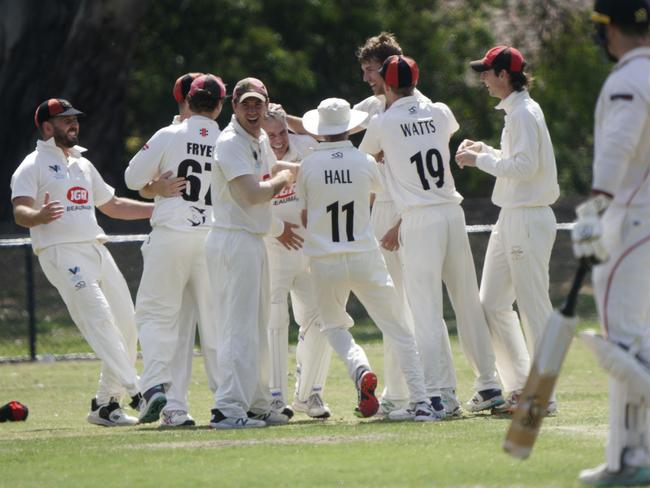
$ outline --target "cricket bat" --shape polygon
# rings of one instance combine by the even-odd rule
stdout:
[[[576,330],[577,320],[575,310],[578,294],[584,279],[591,267],[591,261],[582,259],[578,268],[570,291],[562,308],[553,311],[547,323],[545,331],[537,348],[531,369],[517,407],[514,413],[502,448],[515,458],[526,459],[530,454],[538,435],[550,397],[554,389],[559,373]]]

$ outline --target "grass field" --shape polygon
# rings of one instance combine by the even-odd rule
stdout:
[[[208,390],[201,358],[196,358],[189,402],[198,427],[181,430],[164,430],[150,425],[131,428],[101,428],[84,421],[96,383],[100,363],[93,361],[0,365],[0,405],[15,398],[31,407],[27,422],[0,424],[0,487],[184,486],[249,487],[263,486],[424,487],[563,487],[580,486],[576,479],[579,470],[602,462],[606,428],[606,378],[584,347],[576,341],[572,346],[559,383],[559,415],[545,419],[541,435],[529,461],[517,461],[504,454],[500,446],[510,420],[486,415],[464,415],[460,419],[426,424],[357,419],[352,413],[357,396],[340,360],[334,358],[325,396],[334,414],[328,421],[315,421],[299,414],[286,426],[246,431],[214,431],[207,427],[212,400]],[[471,373],[454,340],[460,399],[467,400],[472,393]],[[382,362],[380,343],[366,345],[372,365],[381,378]]]

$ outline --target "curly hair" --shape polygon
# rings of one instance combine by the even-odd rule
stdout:
[[[393,33],[386,32],[382,32],[376,36],[371,37],[366,40],[364,44],[357,49],[356,55],[359,62],[376,61],[381,63],[391,55],[402,55],[402,50]]]

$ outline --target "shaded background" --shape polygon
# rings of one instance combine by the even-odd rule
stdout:
[[[590,0],[445,0],[376,0],[267,1],[247,0],[0,0],[0,155],[0,237],[27,234],[12,222],[9,184],[12,174],[24,156],[33,150],[37,136],[33,121],[35,107],[48,97],[65,97],[88,115],[81,120],[80,144],[88,148],[87,155],[119,195],[136,196],[124,186],[123,173],[130,158],[157,129],[168,124],[178,108],[170,93],[176,77],[190,71],[212,72],[222,77],[230,89],[244,76],[255,76],[265,81],[273,101],[282,103],[289,113],[301,115],[326,97],[339,96],[354,103],[371,94],[363,81],[355,52],[366,38],[385,30],[395,33],[405,53],[418,61],[421,75],[419,89],[434,100],[448,103],[462,127],[452,141],[452,151],[466,136],[498,145],[504,113],[493,109],[498,101],[490,97],[468,66],[468,60],[479,58],[494,44],[511,44],[523,51],[535,80],[530,92],[543,108],[555,147],[562,198],[555,208],[559,221],[571,221],[574,202],[588,192],[591,174],[593,111],[598,91],[610,67],[591,39]],[[10,323],[21,328],[24,298],[20,278],[24,272],[22,250],[0,248],[0,266],[5,282],[0,279],[0,334],[8,332]],[[494,223],[496,210],[489,202],[494,179],[480,171],[461,171],[452,164],[457,187],[467,200],[464,205],[470,223]],[[558,300],[573,265],[567,245],[555,246],[552,296]],[[137,244],[114,248],[134,293],[137,287],[141,263]],[[45,327],[49,306],[58,307],[57,315],[67,316],[62,303],[50,285],[38,282],[39,327]],[[100,222],[109,233],[147,233],[148,223],[111,221],[100,214]],[[484,249],[473,240],[474,253],[479,271]],[[222,128],[228,123],[232,111],[227,105],[218,121]]]

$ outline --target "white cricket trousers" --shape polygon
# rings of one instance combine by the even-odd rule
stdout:
[[[126,281],[116,265],[109,251],[102,244],[89,242],[53,245],[40,251],[38,258],[46,277],[58,290],[74,322],[95,353],[102,362],[98,389],[96,396],[98,404],[108,403],[111,397],[121,398],[125,390],[132,397],[140,391],[135,364],[137,352],[137,332],[134,317],[133,303]]]
[[[424,387],[424,378],[414,335],[407,325],[402,321],[403,315],[395,289],[382,255],[378,248],[372,251],[353,253],[343,253],[320,257],[312,257],[310,261],[311,274],[318,300],[323,331],[353,327],[354,321],[346,312],[346,305],[351,290],[355,294],[384,336],[390,338],[394,345],[397,353],[400,368],[408,384],[410,401],[415,403],[428,400]],[[368,366],[367,359],[362,349],[358,347],[357,352],[343,359],[347,363],[349,376],[355,381],[357,369],[362,366]]]
[[[211,285],[218,345],[217,366],[217,389],[215,406],[227,417],[245,418],[248,411],[267,412],[271,407],[268,368],[269,363],[267,329],[269,317],[270,289],[267,251],[262,237],[245,231],[214,228],[208,234],[205,245]]]
[[[300,326],[296,351],[296,374],[295,397],[302,402],[306,401],[312,393],[322,394],[325,384],[331,360],[331,348],[325,336],[321,333],[316,299],[309,273],[308,259],[301,250],[288,250],[275,239],[266,238],[266,244],[269,260],[271,292],[270,313],[268,332],[270,359],[270,389],[273,399],[280,398],[285,405],[289,401],[287,381],[288,373],[288,334],[290,319],[287,298],[290,293],[295,322]]]
[[[453,367],[444,351],[446,344],[446,325],[443,318],[443,280],[456,316],[459,341],[475,375],[474,387],[478,391],[500,387],[496,374],[495,357],[491,344],[489,331],[479,299],[476,272],[467,234],[463,209],[457,204],[442,204],[411,208],[403,213],[400,236],[407,294],[415,325],[415,333],[424,370],[428,396],[439,396],[441,388],[446,387],[444,380],[449,374],[445,369]]]
[[[489,326],[496,357],[497,369],[506,391],[510,392],[523,389],[530,369],[530,361],[542,336],[552,309],[549,293],[549,265],[553,246],[556,236],[556,220],[551,207],[539,207],[502,209],[490,237],[485,258],[480,290],[481,300]],[[518,303],[519,317],[513,308],[514,300]]]
[[[385,337],[383,341],[384,355],[384,389],[381,395],[382,399],[388,400],[400,408],[407,406],[409,396],[408,387],[401,371],[395,349],[389,337]],[[400,254],[401,250],[389,251],[380,246],[388,271],[393,281],[396,293],[400,302],[400,308],[402,312],[401,321],[408,326],[410,330],[414,332],[413,320],[406,297],[403,281],[402,263]],[[379,242],[389,229],[393,227],[401,218],[393,201],[389,200],[375,200],[371,213],[371,225],[375,236]]]
[[[144,368],[141,379],[142,391],[162,383],[168,389],[173,381],[172,367],[188,367],[173,362],[180,348],[186,355],[189,331],[181,333],[180,328],[193,328],[194,324],[179,321],[186,286],[192,298],[192,302],[198,318],[203,354],[211,390],[216,392],[216,332],[212,318],[212,305],[208,272],[204,252],[204,245],[207,232],[202,230],[183,232],[156,226],[142,246],[143,272],[136,300],[136,318],[143,358]]]
[[[650,207],[627,207],[611,204],[602,218],[603,242],[609,254],[609,260],[593,268],[592,279],[602,330],[610,341],[638,350],[638,356],[648,368],[650,360]],[[623,456],[625,464],[637,466],[650,466],[650,392],[633,391],[628,384],[610,377],[609,405],[609,433],[606,448],[606,461],[610,470],[618,470]]]

